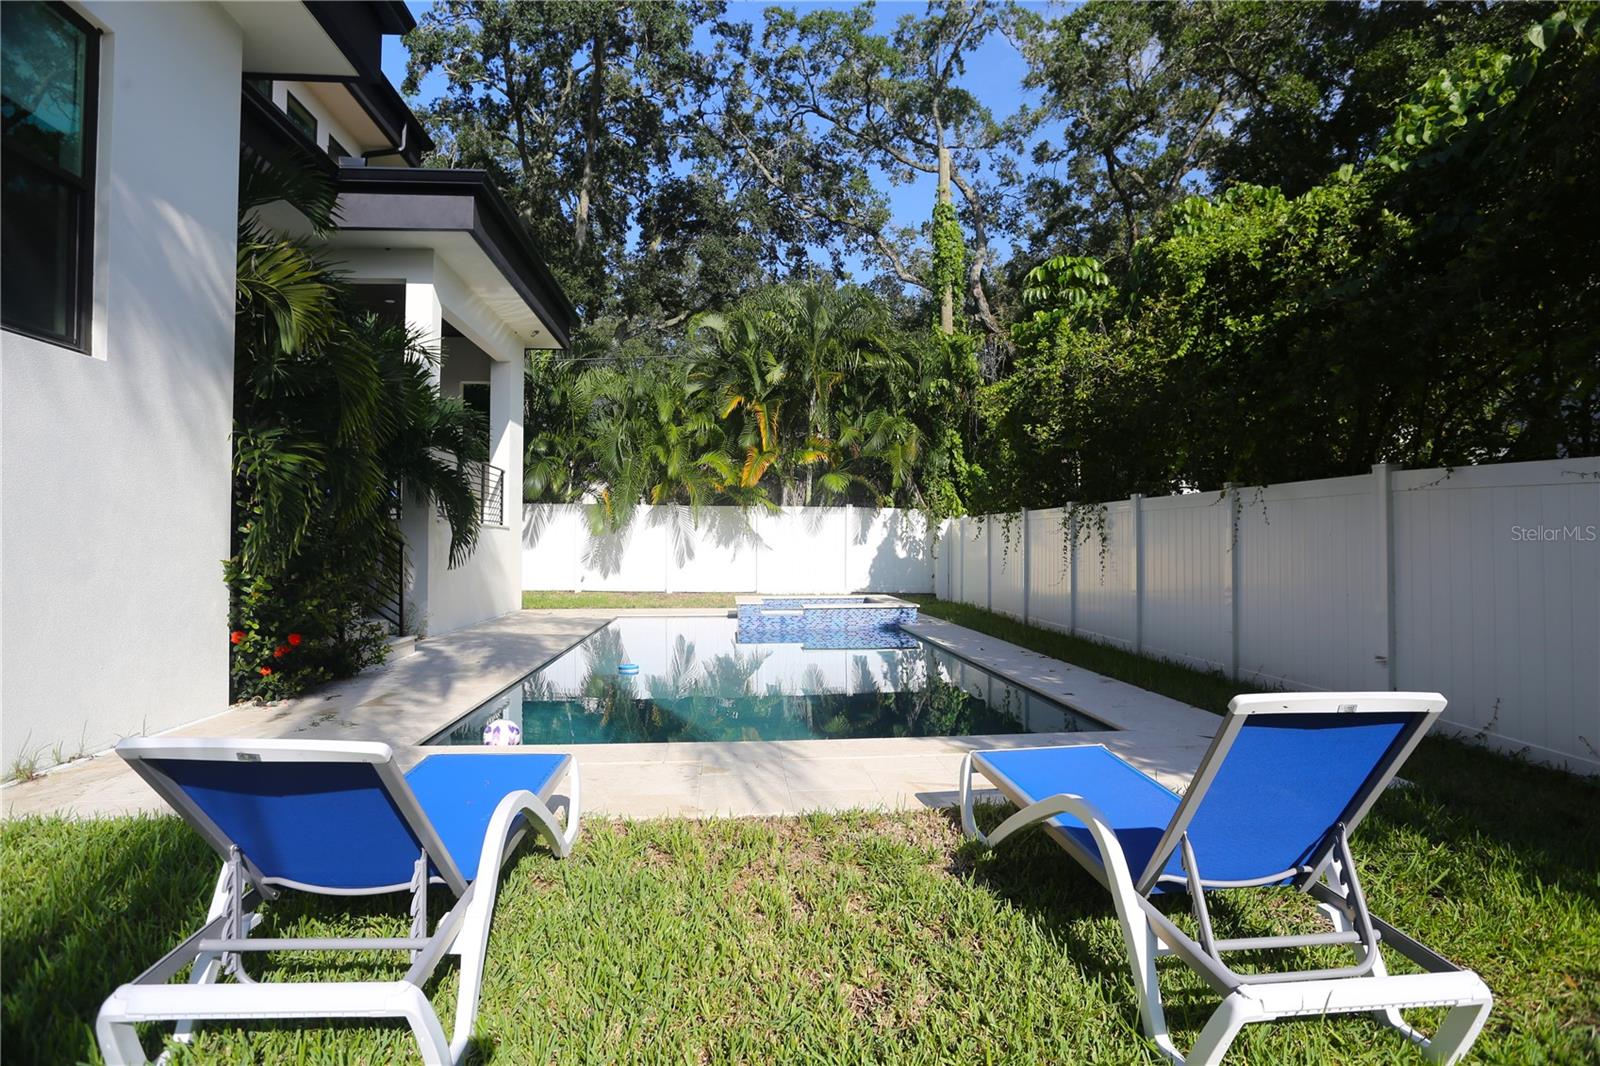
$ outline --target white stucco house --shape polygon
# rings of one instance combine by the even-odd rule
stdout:
[[[4,4],[3,256],[0,281],[0,769],[97,750],[125,735],[160,731],[221,711],[228,702],[228,601],[220,562],[229,555],[235,234],[240,146],[268,154],[293,146],[312,153],[340,189],[341,228],[329,246],[376,310],[402,316],[441,349],[440,388],[488,411],[492,459],[483,476],[486,525],[472,559],[454,571],[446,568],[447,529],[431,512],[403,515],[409,550],[406,623],[439,634],[519,607],[523,370],[526,350],[565,347],[574,315],[525,230],[482,172],[420,168],[427,135],[379,68],[382,39],[414,25],[403,2],[238,2],[140,3],[13,1]]]

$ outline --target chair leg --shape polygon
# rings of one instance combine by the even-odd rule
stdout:
[[[420,987],[410,986],[401,1005],[402,1013],[410,1027],[417,1042],[422,1059],[429,1066],[448,1066],[461,1061],[461,1056],[454,1053],[452,1046],[447,1041],[442,1027],[427,997]]]
[[[138,1066],[149,1061],[139,1040],[134,1022],[108,1013],[113,1001],[107,1001],[96,1020],[96,1031],[101,1054],[107,1066]]]
[[[1155,963],[1158,952],[1158,941],[1147,919],[1140,921],[1132,930],[1124,923],[1124,934],[1129,954],[1130,970],[1139,1004],[1141,1024],[1147,1036],[1170,1061],[1182,1063],[1183,1058],[1174,1045],[1165,1020],[1157,969]],[[1139,910],[1138,915],[1142,920],[1144,915]]]
[[[1372,1011],[1371,1016],[1379,1023],[1393,1029],[1407,1040],[1425,1049],[1429,1042],[1427,1037],[1404,1020],[1399,1008],[1391,1006]],[[1349,932],[1354,930],[1354,925],[1344,911],[1328,903],[1319,903],[1318,908],[1328,917],[1336,932]],[[1389,971],[1380,950],[1373,963],[1371,975],[1379,978],[1388,976]],[[1351,950],[1360,953],[1358,945]]]
[[[963,759],[958,778],[961,822],[966,835],[992,848],[1022,828],[1068,813],[1089,828],[1104,863],[1105,879],[1124,938],[1130,972],[1139,1003],[1140,1021],[1144,1032],[1170,1060],[1183,1062],[1172,1042],[1164,1016],[1155,961],[1160,949],[1143,907],[1143,900],[1135,889],[1120,842],[1100,811],[1082,797],[1064,793],[1044,798],[1014,813],[987,835],[977,828],[974,815],[972,786],[973,758],[970,752]]]
[[[1267,1019],[1258,1002],[1244,993],[1236,991],[1228,996],[1212,1015],[1183,1060],[1186,1066],[1216,1066],[1221,1063],[1226,1053],[1245,1025]]]
[[[1423,1047],[1423,1055],[1430,1061],[1450,1066],[1463,1058],[1473,1045],[1486,1021],[1492,1005],[1492,1001],[1459,1004],[1449,1010],[1433,1037],[1426,1041]]]
[[[519,817],[525,817],[550,843],[557,856],[566,857],[578,829],[578,788],[575,763],[569,794],[568,824],[565,833],[558,827],[549,808],[531,792],[521,791],[504,796],[491,818],[472,885],[473,897],[451,950],[459,956],[459,992],[450,1052],[457,1063],[464,1057],[477,1015],[488,941],[502,867],[520,834],[514,835],[512,830]]]

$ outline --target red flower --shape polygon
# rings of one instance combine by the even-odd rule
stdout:
[[[273,654],[274,658],[281,658],[290,652],[290,647],[286,645],[280,645],[275,648]]]
[[[297,646],[302,643],[303,638],[301,634],[297,633],[290,633],[287,637],[287,643],[292,646]]]
[[[231,642],[236,645],[242,643],[246,635],[244,631],[240,630],[231,631],[230,638]]]
[[[259,674],[264,677],[269,676],[273,673],[272,667],[262,666],[258,668]]]

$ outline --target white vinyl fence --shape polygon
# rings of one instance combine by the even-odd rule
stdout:
[[[775,515],[729,507],[706,507],[697,516],[684,506],[644,507],[622,533],[592,537],[583,505],[526,505],[524,511],[522,579],[526,590],[806,593],[885,592],[933,592],[934,554],[926,522],[918,512],[847,507],[789,509]]]
[[[1140,652],[1287,689],[1439,690],[1450,700],[1444,721],[1455,731],[1542,761],[1600,774],[1600,458],[1408,471],[1381,465],[1368,475],[1148,499],[1136,497],[1103,505],[946,521],[935,568],[938,595]]]

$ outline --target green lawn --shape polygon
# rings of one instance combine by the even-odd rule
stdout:
[[[735,606],[735,593],[572,592],[552,591],[523,591],[523,609],[600,608],[731,608]]]
[[[1105,894],[1037,831],[988,856],[963,843],[949,811],[758,820],[587,822],[572,860],[558,862],[542,849],[526,848],[504,875],[479,1022],[479,1060],[492,1062],[1161,1062],[1139,1036],[1116,923]],[[1513,1064],[1600,1062],[1600,785],[1442,739],[1425,741],[1403,772],[1415,787],[1386,793],[1356,839],[1363,880],[1379,913],[1485,977],[1498,999],[1475,1060]],[[7,1062],[98,1061],[91,1021],[100,1001],[201,922],[216,861],[176,818],[78,822],[30,819],[0,825],[0,957],[3,961],[3,1045]],[[973,608],[918,598],[926,612],[1218,712],[1241,686],[1221,678],[1034,628]],[[313,1029],[208,1029],[181,1062],[386,1062],[414,1054],[403,1027],[342,1025]],[[1230,1063],[1420,1063],[1420,1055],[1365,1018],[1248,1029]],[[403,904],[312,899],[277,905],[267,935],[404,934]],[[1286,930],[1305,900],[1269,892],[1212,904],[1223,935]],[[1214,999],[1175,962],[1162,963],[1171,1019],[1181,1046],[1195,1035]],[[535,606],[731,605],[731,597],[526,594]],[[333,977],[397,976],[402,968],[373,956],[344,956]],[[312,972],[303,962],[257,961],[267,978]],[[456,979],[447,968],[430,993],[447,1011]]]
[[[1106,895],[1038,832],[985,856],[963,843],[948,811],[780,819],[588,823],[570,861],[526,847],[506,873],[490,949],[479,1031],[480,1060],[506,1064],[545,1062],[1159,1062],[1139,1036],[1117,928]],[[1484,976],[1498,997],[1476,1061],[1588,1063],[1600,1048],[1600,787],[1449,742],[1431,741],[1406,769],[1416,788],[1387,793],[1357,838],[1365,882],[1379,912]],[[3,1039],[7,1063],[97,1061],[90,1025],[99,1001],[201,922],[216,863],[181,822],[172,819],[22,820],[0,827]],[[389,1062],[413,1054],[408,1032],[392,1024],[311,1028],[206,1029],[183,1062]],[[1421,1057],[1365,1018],[1269,1026],[1245,1033],[1231,1063],[1421,1063]],[[385,909],[370,900],[281,903],[265,934],[404,933],[403,902]],[[1179,1042],[1196,1034],[1210,995],[1170,961],[1162,964]],[[1214,903],[1226,928],[1284,928],[1300,897],[1269,896],[1247,905]],[[347,955],[337,977],[397,975],[404,966]],[[448,968],[430,993],[447,1006],[455,986]],[[263,973],[270,978],[307,971],[284,959]]]
[[[1091,640],[1026,625],[1009,617],[964,604],[939,600],[929,595],[909,595],[901,598],[918,603],[921,612],[1007,641],[1100,674],[1120,680],[1219,714],[1224,713],[1231,698],[1241,693],[1267,691],[1270,687],[1231,680],[1219,672],[1203,672],[1172,662],[1142,656]]]

